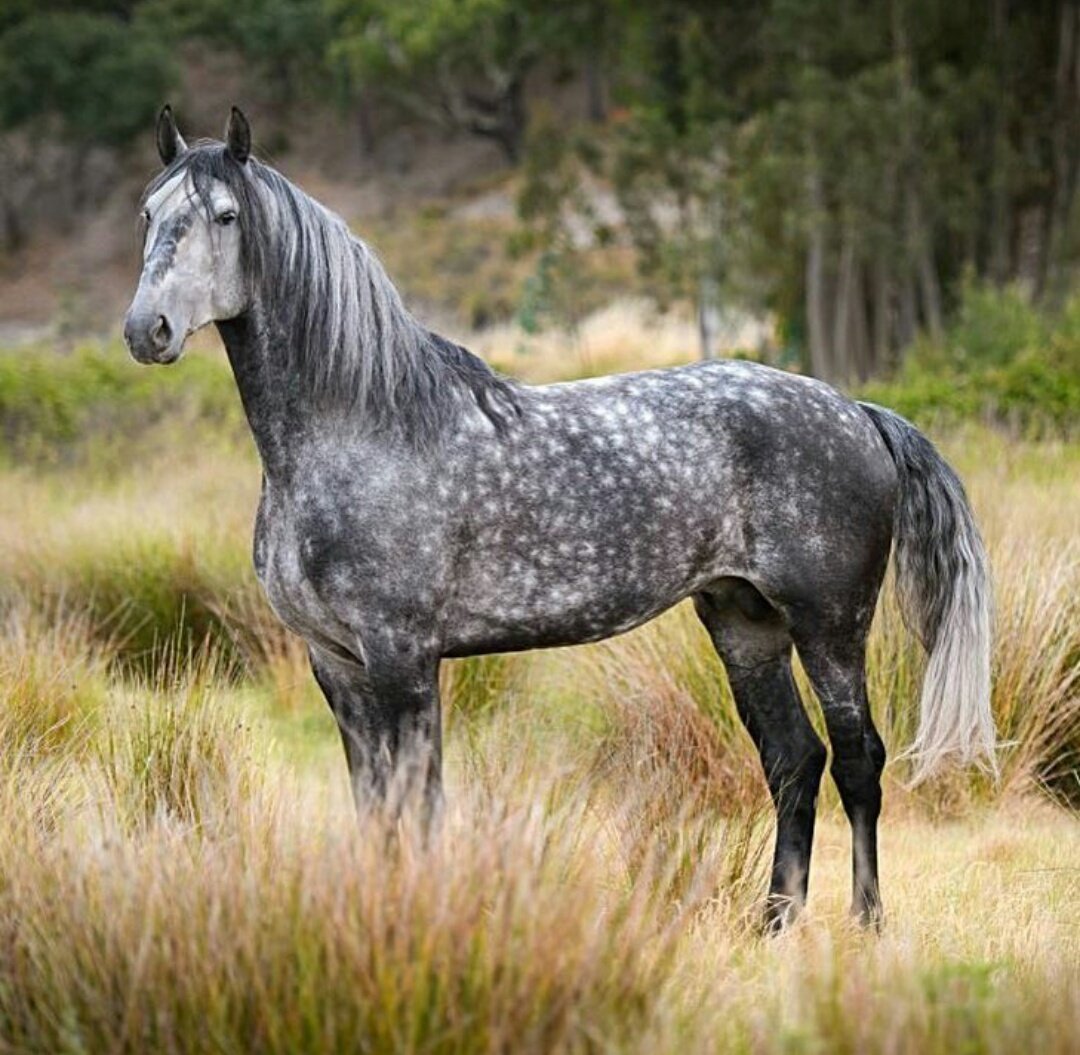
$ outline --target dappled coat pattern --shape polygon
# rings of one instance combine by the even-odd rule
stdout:
[[[740,714],[759,750],[779,818],[767,916],[770,925],[782,924],[805,901],[817,791],[827,755],[802,706],[790,669],[796,647],[822,704],[834,755],[833,773],[854,831],[855,911],[867,922],[879,919],[876,838],[884,748],[871,720],[863,675],[866,639],[893,541],[910,616],[932,654],[917,744],[925,767],[993,748],[988,699],[989,598],[984,553],[959,481],[924,437],[887,410],[854,403],[822,382],[738,360],[534,387],[502,379],[466,350],[426,330],[410,315],[373,254],[342,222],[271,169],[251,158],[248,123],[234,110],[224,144],[208,142],[187,149],[166,109],[157,130],[165,171],[147,188],[145,268],[124,332],[137,359],[164,363],[178,358],[188,331],[213,320],[220,328],[265,472],[255,535],[255,569],[278,616],[309,643],[313,671],[339,723],[359,806],[420,784],[429,809],[439,801],[438,663],[445,657],[595,641],[633,628],[689,597],[725,663]]]

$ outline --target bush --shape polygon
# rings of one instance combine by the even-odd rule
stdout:
[[[98,14],[56,11],[32,15],[0,35],[0,126],[13,127],[46,117],[60,117],[73,137],[83,142],[122,143],[150,126],[157,107],[177,78],[169,49],[154,31],[133,29],[120,19]]]
[[[924,339],[915,345],[895,379],[864,386],[859,396],[889,406],[922,425],[950,426],[964,420],[981,420],[1031,438],[1070,437],[1080,433],[1080,297],[1073,298],[1058,317],[1043,316],[1015,289],[1000,290],[974,285],[966,287],[956,319],[940,345]]]
[[[168,414],[173,433],[186,419],[197,422],[203,431],[236,433],[242,426],[240,408],[227,367],[220,361],[195,354],[187,358],[181,367],[170,371],[141,369],[134,365],[125,351],[116,345],[88,345],[64,355],[30,349],[0,352],[0,457],[6,460],[52,465],[113,453],[129,464],[143,437]]]
[[[979,369],[989,366],[1008,364],[1021,352],[1044,345],[1049,329],[1049,322],[1016,287],[997,288],[993,286],[970,283],[963,287],[960,304],[943,349],[950,364],[960,368]]]

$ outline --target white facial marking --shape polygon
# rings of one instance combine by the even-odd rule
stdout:
[[[206,204],[199,198],[190,173],[181,170],[149,196],[144,211],[147,227],[143,251],[143,272],[129,315],[149,322],[164,318],[170,338],[166,346],[154,349],[153,360],[167,363],[180,357],[186,337],[208,323],[233,318],[246,308],[245,283],[241,263],[238,203],[226,184],[217,181],[211,188]]]

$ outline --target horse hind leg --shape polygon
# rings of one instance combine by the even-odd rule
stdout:
[[[871,717],[865,682],[865,655],[866,627],[850,627],[830,633],[819,624],[808,634],[795,627],[795,642],[801,660],[821,704],[832,749],[831,771],[852,830],[853,879],[852,913],[864,924],[879,927],[883,918],[878,879],[877,828],[882,798],[880,779],[886,756],[884,745]]]
[[[766,929],[773,933],[790,922],[806,902],[818,790],[826,759],[826,751],[808,719],[793,678],[791,668],[792,639],[780,615],[750,583],[743,580],[723,580],[714,590],[695,596],[695,608],[727,670],[737,710],[757,748],[776,811],[776,840],[765,918]]]

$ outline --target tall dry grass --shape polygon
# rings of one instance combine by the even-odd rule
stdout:
[[[384,1051],[416,1052],[886,1050],[903,1052],[1010,1051],[1023,1040],[1047,1052],[1069,1051],[1077,1041],[1080,935],[1074,910],[1080,849],[1076,823],[1045,804],[1015,798],[996,812],[931,824],[913,812],[885,826],[884,849],[888,928],[881,939],[857,931],[846,919],[847,836],[834,810],[825,812],[809,916],[777,942],[761,939],[755,926],[768,850],[768,824],[755,810],[722,809],[695,785],[709,770],[680,772],[632,750],[612,751],[609,729],[563,720],[546,728],[532,720],[538,703],[523,696],[477,723],[472,738],[450,737],[449,811],[438,837],[426,844],[406,825],[389,840],[378,819],[355,822],[342,773],[294,767],[204,654],[157,685],[101,672],[74,622],[65,634],[12,620],[7,630],[34,662],[87,663],[96,694],[79,705],[91,717],[78,738],[33,741],[35,750],[5,750],[0,781],[0,1048],[19,1052]],[[51,690],[6,676],[1,712],[20,728]],[[557,691],[553,676],[539,690]]]
[[[0,808],[9,821],[0,833],[0,1044],[22,1051],[338,1050],[358,1045],[368,1050],[541,1050],[633,1038],[646,1020],[689,918],[702,908],[715,880],[699,880],[680,906],[665,903],[668,864],[657,855],[631,882],[619,882],[618,811],[598,811],[588,788],[551,807],[552,773],[526,768],[504,740],[486,739],[494,784],[457,790],[445,829],[431,846],[406,829],[389,842],[376,820],[357,830],[342,782],[288,770],[265,751],[265,735],[238,711],[211,658],[202,656],[181,664],[160,684],[104,678],[104,693],[84,706],[94,719],[79,744],[26,737],[33,750],[5,752]],[[35,664],[60,659],[70,668],[86,645],[20,624],[14,638]],[[15,730],[26,729],[50,690],[4,679],[3,713]],[[702,875],[752,836],[738,830],[730,839],[713,832],[710,855],[697,865]]]
[[[390,838],[377,819],[355,822],[334,727],[306,671],[302,645],[278,629],[255,585],[248,552],[258,473],[249,451],[148,461],[114,477],[4,472],[0,556],[0,1052],[569,1051],[797,1051],[988,1052],[1076,1050],[1080,1018],[1080,825],[1064,803],[1077,802],[1080,729],[1079,450],[1069,446],[1013,444],[982,431],[950,438],[945,447],[967,482],[990,548],[997,602],[993,707],[1003,739],[1001,784],[963,773],[911,790],[903,762],[887,769],[881,865],[888,926],[878,939],[847,922],[850,840],[829,781],[825,782],[808,915],[788,936],[764,942],[755,930],[770,850],[771,818],[762,779],[708,640],[685,607],[630,635],[590,648],[455,662],[444,669],[449,806],[443,830],[426,845],[407,826]],[[923,661],[887,593],[872,636],[868,677],[876,715],[893,755],[910,739]]]

